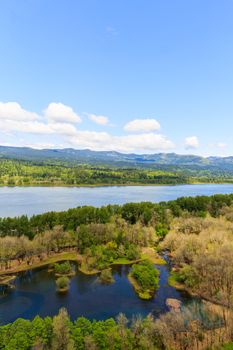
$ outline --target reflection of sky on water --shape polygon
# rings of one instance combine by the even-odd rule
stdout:
[[[211,195],[218,193],[226,194],[233,193],[233,184],[210,184],[206,185],[188,185],[166,186],[126,186],[98,187],[94,188],[82,187],[78,188],[74,187],[0,187],[0,217],[5,216],[17,216],[25,214],[30,215],[37,214],[48,211],[61,211],[70,208],[85,205],[99,206],[111,204],[122,204],[128,202],[136,202],[147,201],[156,202],[172,200],[182,196]]]
[[[154,298],[148,301],[142,300],[137,296],[128,280],[127,276],[130,266],[115,266],[113,270],[114,273],[115,283],[108,285],[103,285],[99,283],[96,276],[88,276],[78,272],[75,276],[71,278],[70,289],[68,293],[62,295],[56,292],[55,278],[54,274],[44,269],[23,273],[16,279],[15,284],[16,288],[12,290],[0,299],[0,319],[3,324],[9,322],[19,317],[27,318],[31,319],[38,314],[43,317],[49,315],[55,315],[61,307],[66,307],[72,319],[83,316],[93,319],[102,319],[116,316],[121,312],[125,313],[127,317],[131,318],[134,314],[140,314],[144,316],[151,312],[156,316],[168,310],[166,303],[166,298],[176,298],[181,300],[186,303],[190,301],[188,297],[167,284],[167,280],[169,272],[167,266],[159,266],[160,272],[160,282],[158,291],[155,294]]]

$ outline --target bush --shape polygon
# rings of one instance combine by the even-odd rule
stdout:
[[[67,262],[59,263],[61,264],[55,263],[54,268],[55,273],[61,275],[66,275],[71,273],[72,272],[72,268],[70,263],[68,262],[70,261],[65,261]]]
[[[114,278],[113,278],[111,269],[106,269],[102,271],[101,271],[99,279],[100,279],[101,283],[106,284],[110,284],[114,282]]]
[[[182,283],[185,283],[186,286],[191,288],[195,287],[198,283],[198,277],[197,273],[193,267],[188,265],[186,265],[182,267],[178,273],[177,280]]]
[[[147,289],[156,289],[158,288],[159,276],[159,272],[154,266],[151,262],[146,260],[146,261],[141,262],[132,266],[131,274],[137,281],[142,288],[146,290]]]
[[[139,249],[136,245],[132,244],[129,244],[125,249],[125,255],[127,259],[131,260],[135,260],[140,258],[140,253]]]
[[[64,276],[60,277],[56,280],[56,283],[58,291],[67,291],[69,288],[69,278]]]

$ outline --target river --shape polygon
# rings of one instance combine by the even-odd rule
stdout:
[[[123,204],[127,202],[136,202],[147,201],[156,202],[172,200],[182,196],[210,195],[217,194],[226,194],[233,193],[233,184],[206,184],[202,185],[188,185],[166,186],[121,186],[99,187],[0,187],[0,217],[11,217],[23,215],[25,214],[29,216],[49,211],[60,211],[79,206],[88,205],[100,207],[101,206],[111,204]]]

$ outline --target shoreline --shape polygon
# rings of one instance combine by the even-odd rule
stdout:
[[[26,271],[48,266],[55,263],[65,261],[71,261],[81,263],[85,257],[85,256],[73,251],[69,252],[63,252],[54,254],[44,260],[38,261],[29,265],[26,261],[11,269],[5,270],[0,270],[0,278],[3,276],[11,275]],[[147,259],[157,265],[162,265],[166,264],[166,261],[156,253],[155,253],[151,247],[145,247],[147,248],[142,248],[141,257],[137,259],[133,260],[129,260],[125,258],[119,258],[112,262],[114,263],[109,264],[109,267],[116,265],[130,265]],[[92,275],[97,274],[101,272],[101,270],[87,270],[80,265],[78,268],[79,271],[86,275]]]
[[[155,290],[145,290],[141,287],[136,279],[132,276],[131,271],[128,275],[128,279],[134,290],[138,297],[143,300],[148,300],[152,299],[154,294],[157,291]]]
[[[36,187],[67,188],[91,188],[112,187],[151,187],[156,187],[169,186],[173,187],[178,186],[202,185],[232,185],[233,181],[229,182],[200,182],[178,183],[174,184],[168,183],[162,183],[158,184],[152,183],[141,183],[113,184],[115,183],[109,184],[75,184],[49,184],[51,183],[41,184],[42,183],[34,184],[22,185],[18,184],[14,185],[0,184],[0,188],[25,188]]]
[[[82,258],[81,255],[75,252],[62,252],[64,253],[59,253],[52,255],[49,257],[43,260],[33,263],[29,266],[26,261],[22,263],[18,266],[11,269],[0,271],[0,276],[16,274],[22,272],[48,266],[55,263],[65,261],[69,261],[80,262]]]

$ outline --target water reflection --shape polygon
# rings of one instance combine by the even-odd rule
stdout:
[[[156,202],[172,200],[182,196],[212,195],[218,193],[226,194],[233,193],[233,184],[208,184],[204,185],[188,185],[166,186],[117,186],[90,188],[84,187],[77,188],[73,187],[0,187],[0,217],[7,216],[13,217],[25,214],[29,216],[49,211],[59,211],[66,210],[70,208],[85,205],[91,205],[97,207],[110,204],[121,204],[129,202],[136,202],[147,201]]]
[[[71,279],[69,292],[66,294],[60,294],[56,292],[55,276],[45,268],[25,272],[19,274],[15,281],[15,288],[10,291],[2,291],[4,296],[0,298],[0,319],[2,323],[6,323],[11,322],[20,317],[31,319],[38,314],[43,317],[48,315],[52,316],[56,314],[61,307],[66,307],[72,319],[76,319],[79,316],[84,316],[91,319],[103,319],[117,316],[121,311],[129,318],[136,314],[144,316],[151,312],[155,317],[169,310],[166,304],[166,298],[174,298],[182,301],[184,305],[188,304],[193,300],[187,294],[183,293],[168,285],[169,270],[167,265],[157,266],[160,271],[160,277],[159,288],[151,300],[142,300],[137,296],[128,280],[127,275],[130,269],[128,265],[119,265],[113,267],[114,283],[110,285],[102,285],[99,281],[97,276],[88,276],[78,272]]]

